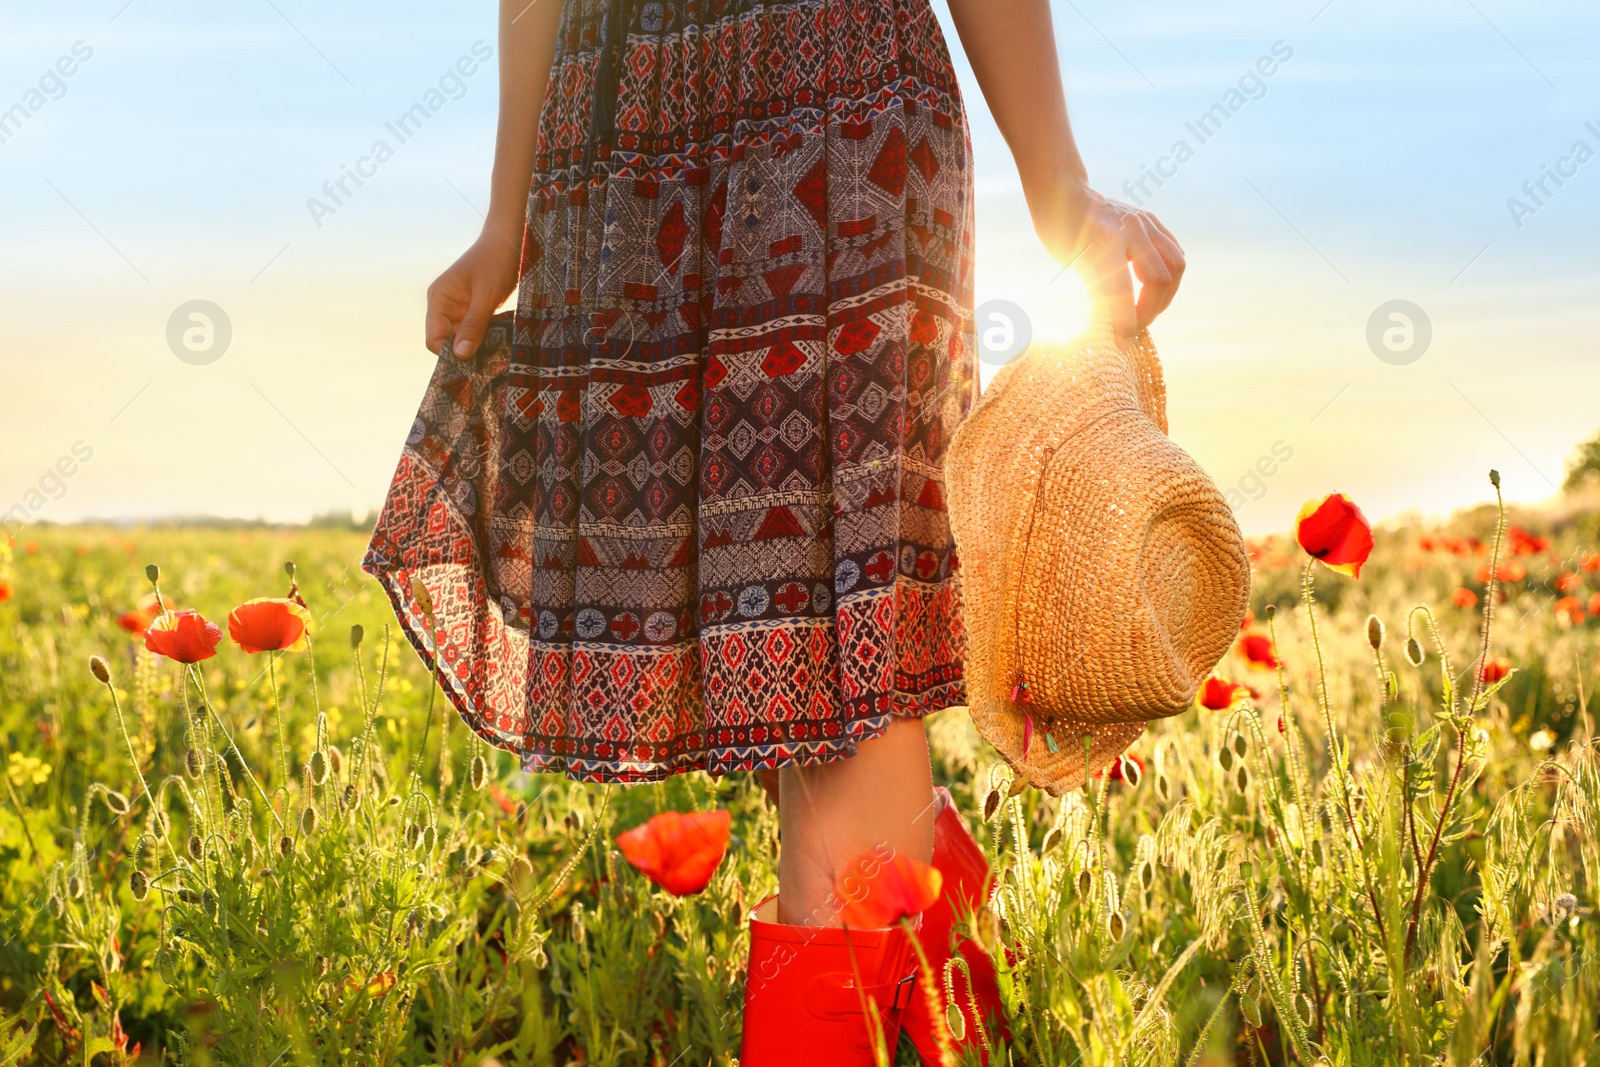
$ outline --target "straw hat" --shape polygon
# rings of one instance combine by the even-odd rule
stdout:
[[[951,525],[961,563],[963,616],[968,635],[966,682],[971,716],[981,732],[1029,783],[1058,796],[1106,767],[1143,731],[1145,722],[1184,711],[1240,630],[1249,592],[1248,563],[1240,531],[1222,496],[1201,468],[1167,437],[1162,370],[1147,332],[1119,350],[1102,322],[1070,345],[1035,345],[1001,369],[951,441],[945,467]]]

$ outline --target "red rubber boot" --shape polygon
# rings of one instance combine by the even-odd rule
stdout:
[[[899,926],[871,931],[777,924],[777,896],[761,902],[751,919],[751,938],[740,1061],[741,1067],[799,1067],[822,1064],[832,1067],[873,1067],[873,1029],[879,1029],[891,1060],[900,1034],[902,1010],[915,999],[917,963],[909,938]]]
[[[943,978],[945,965],[955,951],[961,954],[971,975],[971,985],[959,967],[952,977],[956,1003],[963,1017],[964,1032],[958,1041],[952,1036],[952,1050],[981,1050],[982,1046],[971,1006],[975,998],[991,1047],[1008,1037],[993,964],[981,946],[961,935],[952,939],[952,929],[958,915],[974,912],[988,901],[994,887],[988,862],[956,810],[948,790],[941,786],[935,789],[935,803],[940,807],[935,823],[932,863],[942,874],[944,888],[938,901],[923,913],[918,938],[935,976],[941,1011],[946,1010]],[[905,1014],[904,1029],[915,1045],[925,1067],[938,1067],[938,1053],[929,1008],[920,989]]]

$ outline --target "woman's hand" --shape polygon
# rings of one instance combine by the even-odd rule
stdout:
[[[427,291],[426,344],[436,354],[453,333],[455,337],[453,352],[460,359],[470,358],[478,351],[492,315],[517,286],[520,252],[509,237],[487,226],[475,243],[435,280]]]
[[[1151,213],[1106,199],[1079,180],[1069,180],[1027,197],[1036,233],[1057,262],[1079,269],[1094,295],[1108,303],[1113,331],[1119,343],[1125,344],[1139,330],[1148,326],[1173,300],[1185,268],[1185,255],[1173,235]],[[1129,265],[1142,286],[1135,301]]]

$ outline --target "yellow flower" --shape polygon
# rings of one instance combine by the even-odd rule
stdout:
[[[13,785],[19,787],[30,785],[42,785],[47,782],[53,769],[52,766],[31,755],[26,756],[18,752],[11,752],[7,772]]]

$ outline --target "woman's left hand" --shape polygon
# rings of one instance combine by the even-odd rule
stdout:
[[[1173,300],[1185,268],[1185,256],[1176,239],[1153,214],[1103,197],[1079,181],[1067,181],[1042,192],[1029,191],[1028,202],[1037,235],[1058,262],[1078,268],[1095,296],[1107,301],[1113,329],[1119,344],[1126,344],[1136,332],[1148,326]],[[1136,301],[1131,276],[1137,276],[1141,286]]]

